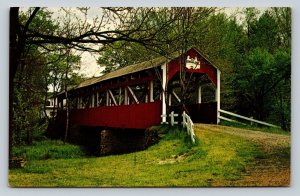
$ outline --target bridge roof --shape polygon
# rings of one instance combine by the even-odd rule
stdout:
[[[102,76],[92,78],[84,81],[77,86],[77,88],[81,88],[84,87],[103,81],[119,77],[125,75],[138,72],[144,70],[146,70],[152,68],[157,67],[169,61],[178,56],[180,55],[176,51],[177,55],[175,53],[171,54],[169,58],[163,56],[147,61],[144,62],[131,65],[118,69],[112,72],[106,74]]]
[[[176,58],[180,56],[181,53],[178,51],[169,55],[168,58],[164,56],[159,57],[148,61],[127,66],[101,76],[88,79],[79,84],[76,88],[72,88],[75,89],[82,88],[88,86],[107,80],[119,77],[125,75],[138,72],[144,70],[160,66],[165,63],[167,63]],[[194,48],[193,48],[213,66],[217,69],[218,69],[215,65],[208,60],[207,57],[200,52]]]

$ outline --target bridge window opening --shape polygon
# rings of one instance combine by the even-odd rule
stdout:
[[[92,101],[93,99],[93,105],[91,106],[96,107],[97,107],[97,93],[93,93],[95,94],[92,94],[93,98]]]
[[[60,98],[58,101],[58,107],[62,109],[62,100]]]
[[[90,101],[89,108],[93,108],[94,106],[94,94],[91,94],[90,97]]]
[[[170,106],[176,106],[181,104],[182,96],[181,88],[179,80],[179,74],[177,74],[169,81],[168,88],[168,101]]]
[[[201,99],[202,103],[206,103],[215,102],[216,100],[215,88],[213,84],[212,83],[208,83],[203,85],[202,84],[201,90],[202,88],[202,97]]]
[[[84,108],[83,99],[83,97],[80,97],[80,107],[81,109]]]
[[[172,106],[180,105],[181,101],[182,99],[183,101],[183,93],[184,93],[184,97],[185,101],[184,102],[187,104],[192,104],[199,103],[197,104],[215,102],[216,99],[215,94],[216,89],[215,87],[206,74],[192,73],[186,73],[186,79],[185,84],[186,82],[186,88],[185,92],[183,92],[182,92],[179,79],[179,73],[178,73],[169,81],[168,90],[168,96],[169,94],[168,101],[169,105],[174,105]]]
[[[135,100],[134,103],[145,103],[148,95],[148,89],[146,83],[141,83],[143,84],[139,84],[130,86],[131,90],[132,88],[133,95],[136,98],[137,102]]]
[[[90,96],[86,96],[86,95],[82,97],[82,107],[80,108],[89,108],[90,98]]]
[[[185,103],[189,105],[192,104],[194,104],[198,102],[198,91],[199,85],[200,75],[196,73],[186,73],[186,85],[184,95],[185,93]]]
[[[109,95],[109,94],[108,90],[105,91],[106,95],[106,106],[110,106],[111,102]]]
[[[114,95],[115,93],[115,98],[118,104],[119,105],[123,105],[124,103],[124,98],[125,96],[123,92],[124,91],[121,87],[118,89],[116,89]]]
[[[61,101],[60,99],[59,106],[61,109],[65,109],[66,105],[66,99],[62,99]]]
[[[100,106],[106,106],[106,93],[104,92],[98,92],[98,96],[97,105]]]
[[[126,89],[128,97],[128,105],[133,104],[138,104],[139,102],[139,101],[136,96],[134,90],[131,88],[133,87],[127,86],[127,89]]]
[[[160,81],[157,79],[153,81],[153,99],[154,101],[161,100],[162,85]]]
[[[93,106],[93,95],[92,93],[89,97],[88,107],[86,108],[92,108]]]
[[[69,103],[70,109],[76,109],[77,107],[77,98],[70,97],[72,98],[69,99]]]
[[[76,101],[77,99],[77,104],[76,108],[79,109],[81,108],[81,97],[77,96]]]
[[[108,90],[109,96],[110,101],[109,106],[118,106],[118,99],[119,101],[118,96],[119,94],[118,89],[111,89],[113,90]]]
[[[180,91],[180,88],[179,87],[171,89],[170,93],[169,94],[171,101],[171,105],[177,105],[181,104],[181,100],[179,96],[180,94],[179,95]]]
[[[83,108],[83,104],[82,101],[83,103],[82,98],[81,96],[79,97],[78,98],[78,107],[77,105],[78,109],[82,109]]]
[[[198,93],[196,89],[197,88],[187,88],[187,90],[185,94],[186,95],[185,99],[186,97],[186,104],[193,104],[197,103]]]

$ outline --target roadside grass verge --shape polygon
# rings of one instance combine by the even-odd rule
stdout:
[[[256,131],[245,129],[216,125],[210,125],[198,124],[194,126],[198,130],[205,130],[219,134],[219,133],[231,135],[236,136],[251,142],[252,144],[256,145],[256,151],[260,153],[256,154],[255,159],[250,162],[246,167],[246,172],[244,173],[242,178],[232,183],[233,186],[290,186],[290,166],[291,150],[290,144],[291,140],[290,135],[270,133],[263,130]]]
[[[222,120],[221,121],[220,125],[232,127],[245,129],[249,129],[255,131],[259,131],[271,133],[286,135],[290,135],[290,131],[286,131],[280,128],[269,127],[265,126],[260,126],[253,124],[255,125],[241,124],[243,123],[234,122],[230,122]]]
[[[107,156],[103,157],[70,157],[67,159],[65,157],[43,160],[39,158],[35,158],[29,159],[26,169],[12,169],[9,173],[9,185],[15,187],[167,187],[197,187],[220,186],[235,186],[234,182],[242,178],[248,165],[257,158],[263,158],[267,156],[261,151],[257,149],[257,145],[238,136],[218,132],[214,132],[204,129],[196,129],[196,134],[198,138],[196,145],[187,145],[185,140],[186,136],[176,128],[171,130],[166,127],[161,127],[163,137],[158,144],[154,145],[143,151],[128,154]],[[27,148],[36,148],[34,145]]]

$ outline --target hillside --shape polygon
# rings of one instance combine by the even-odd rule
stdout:
[[[164,136],[159,143],[143,151],[121,155],[114,155],[102,157],[88,157],[61,159],[56,158],[27,160],[29,161],[25,169],[14,169],[9,171],[9,184],[14,187],[133,187],[160,187],[164,186],[197,187],[224,186],[288,186],[290,182],[290,136],[288,135],[270,133],[223,126],[195,124],[195,132],[199,140],[198,145],[189,147],[185,145],[183,140],[175,139],[174,134],[170,133]]]

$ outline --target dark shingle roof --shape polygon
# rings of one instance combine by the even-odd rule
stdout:
[[[118,77],[129,74],[152,68],[157,67],[165,63],[178,56],[179,56],[179,52],[175,52],[177,53],[172,53],[168,58],[163,56],[147,61],[141,63],[135,64],[118,69],[112,72],[111,72],[99,77],[95,77],[84,81],[77,86],[77,88],[81,88],[84,87],[103,81]]]

